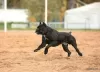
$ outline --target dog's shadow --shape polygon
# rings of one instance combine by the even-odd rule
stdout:
[[[36,55],[34,56],[34,60],[39,61],[48,61],[61,60],[69,60],[70,58],[71,57],[67,57],[66,55],[66,57],[62,55],[50,55],[52,54],[45,55],[41,53],[41,54]]]
[[[47,56],[47,60],[51,60],[49,61],[56,60],[61,60],[65,59],[69,60],[71,58],[66,56],[66,57],[61,56],[63,55],[56,55],[54,56]]]

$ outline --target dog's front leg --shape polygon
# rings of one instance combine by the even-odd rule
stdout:
[[[44,51],[44,54],[47,54],[48,53],[48,49],[53,46],[56,45],[57,45],[58,42],[56,41],[52,41],[51,43],[47,45]]]
[[[36,52],[46,46],[46,41],[45,36],[42,35],[42,42],[40,46],[36,49],[33,51]]]
[[[46,43],[42,43],[38,48],[33,51],[36,52],[46,46]]]

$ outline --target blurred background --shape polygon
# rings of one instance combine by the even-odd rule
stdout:
[[[4,30],[4,24],[6,20],[7,24],[7,30],[31,30],[35,29],[38,24],[38,22],[46,20],[45,19],[45,0],[6,0],[8,2],[5,4],[5,0],[1,0],[0,1],[0,30]],[[95,21],[99,19],[99,18],[97,19],[98,14],[95,14],[95,12],[91,14],[91,15],[87,17],[83,17],[85,12],[86,13],[87,13],[83,8],[81,11],[77,9],[78,8],[85,7],[84,6],[88,8],[89,10],[89,6],[87,6],[92,4],[92,7],[94,3],[96,6],[98,2],[99,3],[100,0],[47,0],[48,6],[47,21],[48,25],[52,27],[52,28],[63,29],[90,29],[95,26],[91,25],[93,26],[88,26],[92,23],[90,23],[91,20],[93,21],[94,19],[90,19],[91,17],[91,16],[96,19],[94,22],[95,23],[97,22]],[[97,26],[97,27],[95,28],[100,29],[100,21]],[[8,9],[5,9],[5,5],[7,8]],[[82,10],[84,10],[84,13],[82,14],[83,11]],[[75,24],[77,23],[78,25],[76,26]],[[73,9],[74,9],[74,11],[72,11]],[[77,10],[75,12],[75,9]],[[86,14],[84,15],[88,16]],[[82,18],[81,19],[81,20],[78,19]],[[81,26],[79,25],[80,23],[81,25]],[[99,28],[96,28],[98,27],[99,25]],[[78,28],[76,27],[79,26]],[[84,22],[84,26],[83,24]],[[77,11],[77,14],[76,12]]]

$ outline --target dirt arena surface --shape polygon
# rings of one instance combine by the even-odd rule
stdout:
[[[13,31],[9,31],[11,32],[3,33],[5,32],[0,32],[0,72],[100,72],[100,32],[98,31],[72,31],[72,34],[76,37],[78,45],[78,47],[83,54],[83,57],[78,56],[78,55],[72,46],[69,46],[69,48],[72,53],[70,58],[67,57],[67,53],[62,50],[64,49],[60,46],[53,48],[53,47],[49,49],[49,51],[47,55],[44,55],[43,51],[45,50],[43,49],[37,52],[33,52],[34,48],[35,50],[41,42],[41,36],[37,35],[32,31],[19,31],[15,32]]]

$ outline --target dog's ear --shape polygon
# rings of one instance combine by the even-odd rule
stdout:
[[[43,21],[43,25],[46,26],[46,25]]]
[[[45,22],[42,23],[47,24]]]
[[[41,22],[40,23],[39,25],[43,25],[45,23]]]
[[[40,21],[39,25],[43,24],[41,23]]]

